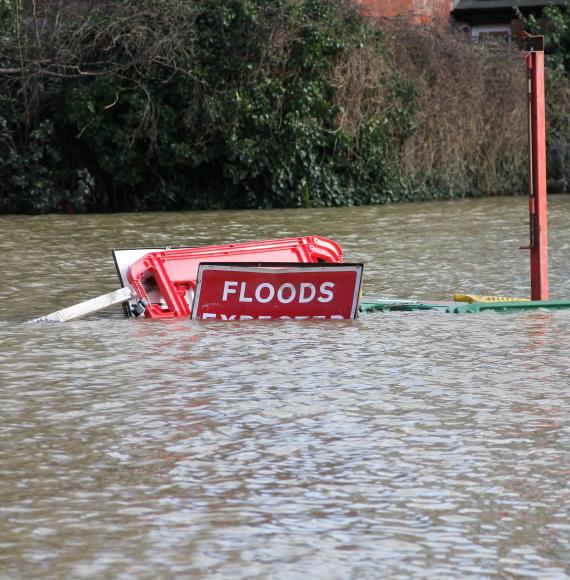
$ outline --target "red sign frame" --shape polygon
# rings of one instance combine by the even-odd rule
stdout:
[[[336,320],[357,318],[363,264],[329,263],[218,263],[201,263],[198,270],[196,289],[193,300],[191,318],[195,320],[220,320],[291,319],[295,320],[316,319]]]

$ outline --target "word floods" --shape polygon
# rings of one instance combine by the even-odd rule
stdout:
[[[253,297],[247,297],[247,282],[228,281],[224,282],[222,301],[226,303],[229,299],[228,296],[237,292],[238,284],[240,288],[238,302],[251,302],[255,301],[262,304],[266,304],[275,299],[282,304],[289,304],[296,301],[300,304],[304,304],[312,302],[315,298],[320,302],[325,303],[331,302],[334,298],[333,289],[335,285],[332,281],[324,282],[320,285],[320,295],[316,297],[317,291],[314,284],[305,282],[301,282],[299,288],[291,283],[285,282],[276,290],[275,286],[269,282],[261,282],[255,289]]]
[[[196,289],[192,309],[192,319],[233,320],[266,319],[350,319],[356,317],[363,268],[362,264],[285,264],[281,263],[237,264],[202,263],[199,269]]]

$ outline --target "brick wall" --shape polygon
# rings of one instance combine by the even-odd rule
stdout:
[[[444,24],[448,22],[453,5],[453,0],[352,0],[353,3],[362,7],[365,13],[374,18],[391,18],[397,16],[404,16],[419,24],[437,23]]]

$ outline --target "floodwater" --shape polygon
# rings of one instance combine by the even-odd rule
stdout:
[[[526,198],[508,198],[345,209],[0,218],[3,277],[0,293],[0,572],[1,578],[455,578],[567,578],[570,574],[570,310],[456,315],[432,312],[368,314],[355,321],[161,322],[123,318],[120,308],[67,324],[22,324],[26,320],[118,288],[111,248],[165,245],[202,245],[306,234],[326,235],[341,243],[347,260],[365,262],[364,294],[372,296],[447,300],[454,291],[528,296],[528,254],[517,247],[528,243]],[[570,196],[551,196],[551,298],[570,298]]]

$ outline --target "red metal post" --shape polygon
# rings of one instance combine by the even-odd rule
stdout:
[[[528,73],[529,101],[529,194],[530,242],[531,300],[548,300],[549,295],[548,280],[548,247],[547,224],[546,149],[544,72],[544,50],[533,50],[527,54],[526,60]]]

